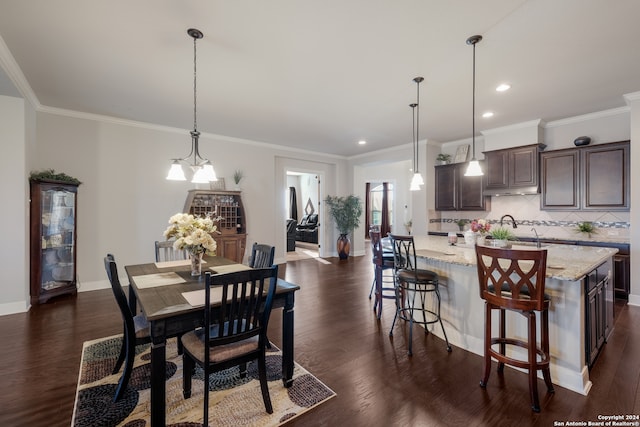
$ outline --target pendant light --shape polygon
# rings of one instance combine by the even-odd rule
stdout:
[[[466,43],[473,46],[473,83],[472,106],[472,140],[473,152],[471,161],[470,161],[464,176],[482,176],[483,172],[478,161],[475,156],[475,93],[476,79],[475,72],[476,74],[475,55],[475,45],[482,40],[482,36],[478,35],[470,36],[466,41]]]
[[[182,181],[186,180],[184,172],[181,163],[182,162],[189,166],[193,172],[192,183],[206,183],[218,180],[210,160],[202,157],[199,152],[199,139],[200,133],[197,129],[197,74],[196,61],[197,57],[196,44],[197,40],[203,38],[203,32],[193,28],[187,30],[188,35],[193,38],[194,48],[194,79],[193,88],[194,110],[194,128],[190,133],[192,141],[191,151],[187,157],[180,159],[173,159],[171,167],[166,179],[169,180],[178,180]]]
[[[412,171],[416,171],[416,140],[415,135],[416,137],[415,118],[416,120],[415,113],[415,109],[418,104],[414,103],[409,105],[412,109],[412,145],[413,167]],[[415,172],[410,184],[410,191],[420,191],[420,185],[416,177]]]
[[[420,83],[425,79],[422,77],[416,77],[412,80],[417,83],[417,99],[415,104],[411,104],[414,120],[413,130],[414,134],[414,172],[410,186],[410,191],[416,191],[420,190],[420,186],[424,185],[424,181],[422,176],[419,172],[419,101],[419,89]]]

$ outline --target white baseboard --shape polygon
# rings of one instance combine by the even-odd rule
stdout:
[[[27,312],[31,306],[29,301],[22,300],[24,301],[19,301],[1,304],[0,305],[0,316]]]

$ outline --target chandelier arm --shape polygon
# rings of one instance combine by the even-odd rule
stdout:
[[[197,60],[196,62],[197,56],[196,40],[199,38],[194,36],[193,41],[194,39],[194,72],[193,79],[194,77],[193,86],[193,90],[194,110],[193,108],[194,114],[194,132],[197,132]]]

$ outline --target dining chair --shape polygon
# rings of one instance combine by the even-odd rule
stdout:
[[[155,241],[155,256],[156,262],[175,261],[181,260],[185,260],[189,258],[187,250],[175,250],[173,246],[174,242],[175,241],[169,240],[167,241]]]
[[[537,371],[541,369],[549,394],[554,392],[550,374],[549,314],[550,298],[545,292],[547,249],[517,250],[484,246],[476,246],[477,267],[480,295],[485,302],[484,372],[479,386],[486,388],[491,369],[491,358],[498,360],[498,373],[502,372],[505,364],[528,370],[531,407],[534,412],[540,412],[537,383]],[[527,340],[506,336],[506,309],[521,314],[527,319],[528,331]],[[492,337],[492,310],[499,310],[498,337]],[[537,344],[536,311],[541,313],[540,334],[540,345]],[[526,350],[526,359],[514,352],[506,353],[507,345],[510,350],[520,347]],[[494,344],[500,347],[494,349]]]
[[[150,343],[151,341],[149,330],[149,325],[144,315],[134,315],[131,310],[125,293],[119,281],[116,262],[113,254],[108,254],[104,259],[105,267],[114,295],[122,316],[124,327],[122,346],[112,374],[116,374],[120,369],[124,363],[124,369],[116,390],[113,400],[115,403],[123,396],[129,381],[133,367],[135,355],[135,347],[142,344]]]
[[[252,246],[252,250],[251,255],[249,259],[249,266],[253,268],[265,268],[273,266],[275,251],[275,247],[269,245],[263,244],[254,243]]]
[[[209,390],[207,385],[210,373],[239,366],[241,378],[246,376],[246,364],[257,359],[260,386],[266,412],[273,413],[267,380],[266,361],[267,328],[275,294],[278,266],[268,268],[245,270],[229,274],[213,275],[208,271],[205,275],[205,303],[203,327],[187,333],[181,337],[184,349],[183,358],[183,393],[185,400],[191,396],[192,375],[196,364],[204,369],[204,426],[208,425]]]
[[[396,314],[389,335],[393,336],[393,329],[398,318],[410,323],[408,355],[412,356],[412,340],[413,324],[417,323],[424,326],[425,334],[429,333],[427,326],[430,324],[439,323],[441,327],[446,344],[447,351],[451,352],[452,348],[449,343],[440,314],[440,307],[439,276],[435,271],[417,268],[417,260],[413,236],[405,236],[390,234],[393,250],[394,266],[396,282]],[[431,307],[426,299],[429,294],[433,294],[435,307]]]

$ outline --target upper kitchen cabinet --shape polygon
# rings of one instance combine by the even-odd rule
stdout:
[[[483,187],[484,181],[483,176],[471,177],[463,176],[469,163],[459,163],[446,165],[435,166],[435,209],[439,211],[469,210],[478,211],[483,211],[488,210],[490,201],[483,194]]]
[[[486,168],[486,176],[484,190],[484,194],[488,196],[495,195],[508,195],[531,194],[539,193],[539,153],[545,148],[545,144],[533,144],[530,145],[506,149],[484,152]]]
[[[629,141],[619,142],[561,150],[548,151],[541,154],[541,210],[585,210],[608,211],[628,211],[630,206],[629,169]]]

